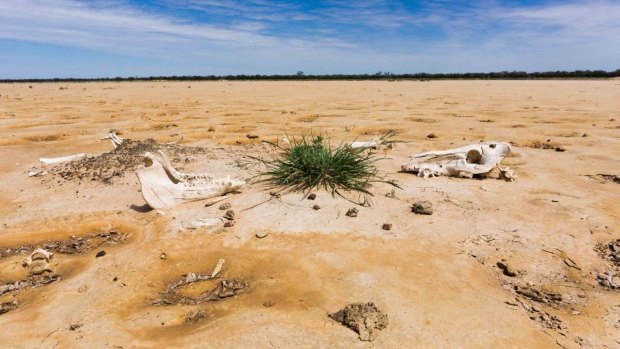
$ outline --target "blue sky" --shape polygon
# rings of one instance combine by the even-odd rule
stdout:
[[[620,68],[620,0],[564,1],[527,0],[517,1],[484,0],[476,1],[394,1],[372,0],[363,1],[189,0],[117,0],[95,1],[61,0],[0,0],[0,78],[101,77],[126,76],[231,74],[290,74],[300,70],[310,74],[391,72],[395,73],[523,70],[530,71],[591,69],[614,70]]]

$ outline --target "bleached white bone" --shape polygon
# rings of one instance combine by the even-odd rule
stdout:
[[[475,175],[484,174],[488,173],[497,167],[505,179],[513,180],[514,176],[511,170],[507,167],[501,167],[500,164],[504,157],[510,154],[512,150],[510,144],[503,142],[484,142],[458,148],[439,151],[434,151],[415,154],[410,157],[413,160],[401,166],[402,171],[417,173],[419,177],[449,176],[471,178]]]
[[[356,148],[374,148],[381,145],[383,142],[380,140],[374,139],[371,141],[365,141],[367,142],[361,141],[355,141],[350,144],[350,147],[355,149]]]
[[[82,153],[78,154],[61,157],[53,158],[41,158],[39,159],[41,163],[48,164],[53,164],[72,161],[79,160],[85,157],[86,155],[85,153]]]
[[[109,139],[110,139],[114,147],[115,148],[116,148],[121,145],[124,140],[123,138],[118,136],[115,131],[111,131],[108,135],[102,138],[102,140]]]
[[[49,262],[53,255],[53,253],[41,248],[37,248],[32,252],[30,256],[26,257],[23,262],[23,266],[27,268],[30,274],[37,275],[41,274],[45,272],[50,272],[52,271],[49,265]]]
[[[146,202],[154,209],[160,209],[173,206],[184,202],[202,200],[221,196],[237,190],[245,185],[245,181],[228,178],[216,178],[209,174],[192,174],[182,173],[178,171],[173,167],[168,158],[161,150],[154,154],[148,152],[144,154],[145,165],[137,167],[136,173],[140,183],[142,195]]]

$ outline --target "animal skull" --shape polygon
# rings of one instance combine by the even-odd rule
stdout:
[[[142,194],[148,205],[155,209],[159,209],[173,206],[182,202],[202,200],[224,195],[228,193],[233,192],[245,185],[245,181],[228,178],[215,178],[209,174],[188,174],[179,172],[173,167],[168,158],[162,151],[158,151],[155,155],[148,152],[144,154],[145,165],[139,167],[136,171],[137,176],[141,185]]]
[[[447,176],[471,178],[475,175],[487,174],[497,167],[500,171],[500,175],[507,180],[514,180],[513,172],[507,167],[501,167],[500,164],[504,157],[510,154],[512,149],[508,143],[502,142],[484,142],[458,148],[441,151],[434,151],[416,154],[411,156],[412,161],[404,164],[401,167],[402,171],[417,173],[419,177]]]

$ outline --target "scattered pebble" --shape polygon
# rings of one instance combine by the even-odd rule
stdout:
[[[382,225],[382,229],[387,231],[391,230],[392,226],[393,225],[389,223],[385,223]]]
[[[270,234],[266,232],[257,232],[255,235],[256,237],[260,239],[264,238]]]
[[[81,324],[72,324],[69,326],[69,330],[72,331],[74,331],[81,327],[82,326],[84,325]]]
[[[97,258],[102,257],[106,255],[106,252],[102,250],[103,251],[99,251],[96,255],[95,257]]]
[[[416,213],[417,214],[429,215],[433,214],[433,209],[432,204],[428,201],[420,201],[415,203],[414,203],[411,208],[412,212]]]
[[[517,272],[512,268],[504,261],[502,260],[503,261],[499,261],[496,263],[499,269],[500,268],[502,270],[504,275],[508,276],[513,277],[517,276]]]
[[[312,208],[315,210],[319,210],[320,208],[320,206],[318,205],[314,205]]]
[[[219,210],[228,210],[232,207],[231,203],[225,203],[219,206]]]
[[[229,210],[225,213],[224,218],[231,221],[234,220],[235,216],[235,212],[233,210]]]
[[[235,225],[237,223],[233,220],[229,220],[224,223],[224,227],[231,227]]]
[[[438,136],[433,133],[431,133],[425,136],[430,139],[437,138]]]
[[[166,260],[167,258],[167,257],[166,253],[161,253],[159,258],[162,260]]]
[[[259,137],[258,135],[252,134],[248,134],[245,136],[249,139],[255,139]]]
[[[316,196],[316,194],[312,193],[308,195],[307,198],[309,200],[315,200]]]

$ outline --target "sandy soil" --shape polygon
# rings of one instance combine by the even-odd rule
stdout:
[[[125,240],[73,254],[57,253],[51,260],[52,271],[62,277],[59,282],[0,295],[0,303],[18,302],[16,308],[0,315],[0,348],[213,348],[403,348],[619,348],[620,340],[620,291],[600,286],[597,273],[620,273],[619,267],[601,256],[609,241],[620,238],[620,185],[587,175],[620,174],[620,80],[589,81],[290,82],[258,82],[15,84],[0,84],[0,251],[109,231],[128,234]],[[398,130],[401,142],[379,164],[404,186],[393,199],[385,196],[388,186],[375,186],[373,207],[361,207],[357,218],[344,216],[351,203],[319,190],[313,202],[294,192],[269,201],[269,189],[253,183],[228,200],[238,215],[234,228],[185,229],[192,220],[222,214],[217,205],[206,207],[201,201],[182,205],[161,213],[146,209],[135,174],[116,177],[108,184],[90,180],[70,181],[54,176],[28,177],[31,168],[43,169],[37,158],[110,151],[111,143],[98,141],[111,129],[121,130],[124,137],[168,142],[183,138],[180,144],[204,146],[207,150],[181,163],[183,170],[247,178],[252,174],[243,165],[247,155],[265,154],[269,147],[260,141],[281,139],[285,133],[326,132],[334,141],[368,140],[388,130]],[[514,142],[516,154],[505,161],[518,174],[515,182],[445,178],[424,179],[397,171],[411,153],[461,146],[483,140]],[[243,293],[215,302],[191,305],[153,305],[167,287],[190,272],[209,274],[220,257],[226,260],[220,277],[242,280],[250,285]],[[350,303],[372,301],[389,316],[389,326],[372,342],[359,341],[357,334],[326,316]],[[28,274],[21,264],[29,248],[0,257],[0,285],[26,279]],[[412,214],[409,206],[417,200],[431,200],[436,211],[430,216]],[[562,152],[531,147],[543,141],[566,149]],[[507,277],[496,264],[501,261],[517,274]],[[200,310],[205,316],[192,324],[185,320]],[[393,223],[392,231],[381,230],[382,223]]]

